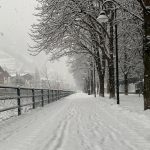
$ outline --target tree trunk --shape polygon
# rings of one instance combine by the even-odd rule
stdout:
[[[90,71],[88,69],[88,95],[92,94],[91,93],[91,81],[90,83],[91,80],[90,75]]]
[[[99,90],[99,95],[102,97],[104,97],[104,91],[105,93],[104,88],[104,84],[105,70],[105,61],[106,61],[103,53],[102,56],[102,61],[101,61],[99,52],[98,51],[99,59],[97,63],[97,69],[99,80],[100,89]]]
[[[114,71],[114,57],[113,59],[114,53],[114,42],[113,44],[114,40],[114,35],[113,22],[114,14],[112,13],[110,21],[110,44],[109,42],[110,49],[109,54],[110,52],[110,59],[108,60],[109,74],[109,84],[110,88],[109,86],[110,94],[110,98],[114,98],[115,96],[115,86]]]
[[[128,74],[126,74],[128,73],[124,74],[124,89],[125,95],[128,95]]]
[[[97,82],[97,95],[98,93],[100,96],[99,90],[100,92],[99,87],[99,82]]]
[[[124,49],[124,94],[127,95],[128,95],[128,76],[127,63],[127,51],[125,47]],[[125,37],[124,38],[125,40]],[[125,42],[124,41],[124,43],[125,43]]]
[[[104,97],[104,73],[103,75],[101,64],[100,65],[99,60],[96,64],[97,71],[99,79],[99,95],[103,97]]]
[[[93,79],[94,91],[94,95],[96,98],[96,82],[95,69],[95,63],[93,61]]]
[[[90,82],[92,83],[90,83],[91,87],[91,94],[94,94],[94,80],[93,75],[93,71],[94,70],[90,70],[90,74],[91,78]],[[92,68],[93,69],[93,65]]]
[[[100,74],[100,82],[101,80],[100,85],[100,96],[104,97],[105,89],[104,90],[105,79],[104,81],[105,77],[105,73],[106,61],[104,54],[102,52],[102,66]]]
[[[145,11],[144,12],[144,32],[145,30],[143,49],[144,47],[144,110],[149,109],[150,109],[150,13],[149,13]],[[150,1],[148,0],[144,0],[145,6],[147,7],[149,6],[150,8]]]
[[[107,94],[111,93],[110,92],[110,89],[109,80],[107,80]]]
[[[110,98],[114,98],[115,96],[115,87],[114,74],[114,66],[111,60],[109,63],[109,86]]]
[[[100,42],[104,39],[102,39],[101,38],[100,36],[99,38],[98,38],[97,33],[96,35],[95,31],[89,30],[92,32],[90,32],[92,40],[93,40],[93,45],[94,51],[97,57],[95,60],[96,66],[97,71],[99,79],[99,95],[103,97],[104,97],[104,83],[105,67],[105,58],[103,56],[104,54],[101,55],[99,51],[99,47],[95,41],[96,39],[98,42],[98,40],[100,38],[101,40],[99,41]],[[89,18],[92,25],[95,26],[92,20]]]
[[[104,97],[104,75],[102,73],[99,75],[100,85],[100,90],[99,95],[102,97]]]

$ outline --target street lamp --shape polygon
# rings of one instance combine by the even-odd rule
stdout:
[[[115,41],[116,55],[116,90],[117,104],[120,104],[119,93],[119,71],[118,67],[119,69],[118,64],[118,30],[116,22],[115,25]],[[98,22],[101,23],[107,23],[109,20],[108,16],[107,16],[105,11],[102,10],[98,18],[97,19]],[[115,6],[115,18],[116,20],[116,15],[117,15],[116,11],[116,7],[115,3],[114,3],[111,1],[108,2],[112,2]]]

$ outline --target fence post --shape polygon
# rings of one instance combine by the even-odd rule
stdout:
[[[55,91],[56,95],[56,102],[58,99],[58,94],[57,90]]]
[[[60,99],[59,95],[60,97],[59,93],[59,89],[58,92],[58,100]]]
[[[58,99],[58,90],[56,90],[56,102]]]
[[[33,109],[35,109],[35,91],[36,90],[32,89],[32,99],[33,105]]]
[[[48,88],[48,103],[50,103],[50,93]]]
[[[58,100],[57,99],[57,92],[58,91],[54,90],[54,101]]]
[[[61,89],[59,92],[59,97],[61,100]]]
[[[54,99],[53,96],[53,90],[51,90],[51,95],[52,103]]]
[[[43,90],[42,88],[41,92],[42,104],[42,108],[44,105],[44,99],[43,94]]]
[[[53,91],[54,101],[56,101],[56,90]]]
[[[18,111],[18,116],[21,115],[21,107],[20,94],[20,88],[17,88],[17,94],[18,98],[17,99]]]

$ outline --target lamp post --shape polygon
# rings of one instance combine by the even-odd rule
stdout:
[[[115,25],[115,44],[116,52],[115,50],[116,54],[116,90],[117,104],[120,104],[119,93],[119,71],[118,67],[119,69],[118,64],[118,30],[116,22]],[[101,23],[107,23],[109,20],[108,16],[107,16],[105,11],[102,10],[98,18],[97,19],[98,22]],[[114,14],[115,20],[117,16],[116,9],[117,11],[116,4],[112,1],[111,0],[109,1],[104,2],[103,6],[107,3],[105,2],[109,2],[113,3],[114,6],[115,4]]]

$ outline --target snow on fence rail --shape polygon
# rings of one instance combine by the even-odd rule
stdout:
[[[0,120],[2,120],[10,117],[16,115],[20,115],[23,113],[24,113],[30,109],[34,109],[40,106],[42,106],[43,108],[44,105],[54,101],[59,100],[59,99],[67,96],[73,94],[73,91],[56,90],[44,89],[38,89],[19,87],[1,86],[0,87]]]

